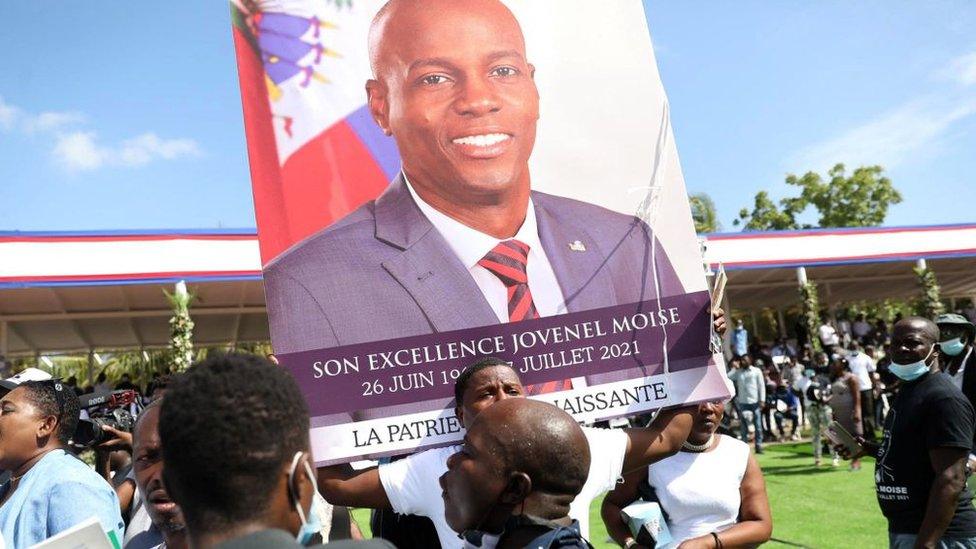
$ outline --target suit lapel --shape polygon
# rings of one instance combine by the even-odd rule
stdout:
[[[384,262],[382,266],[403,287],[425,314],[434,330],[440,332],[499,323],[497,317],[468,271],[456,256],[442,236],[416,206],[402,177],[398,176],[375,203],[376,239],[403,250],[398,256]]]
[[[600,247],[585,230],[558,223],[546,208],[545,196],[533,192],[533,202],[535,207],[540,240],[552,267],[563,294],[568,312],[577,312],[615,305],[617,301],[609,268],[605,265],[608,259],[601,251]],[[578,241],[586,251],[573,250],[570,245]]]

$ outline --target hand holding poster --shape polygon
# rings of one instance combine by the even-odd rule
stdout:
[[[320,464],[403,452],[457,441],[462,430],[453,412],[453,382],[464,367],[488,355],[511,361],[534,396],[554,402],[581,420],[604,419],[677,404],[727,397],[724,375],[709,350],[711,306],[641,2],[526,1],[494,2],[399,2],[381,10],[382,2],[309,0],[290,2],[243,2],[235,6],[235,34],[273,346],[281,362],[297,377],[311,409],[313,453]]]

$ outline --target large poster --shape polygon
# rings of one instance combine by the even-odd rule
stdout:
[[[640,0],[593,2],[585,0],[418,0],[393,2],[349,0],[233,1],[232,14],[272,341],[278,360],[297,377],[311,410],[313,454],[320,465],[400,453],[459,440],[462,428],[454,415],[454,381],[464,367],[487,355],[511,361],[532,396],[555,403],[582,421],[605,419],[672,405],[728,397],[723,368],[710,350],[710,300],[645,15]]]

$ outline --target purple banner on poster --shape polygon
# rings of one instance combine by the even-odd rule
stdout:
[[[636,376],[650,376],[661,372],[667,359],[672,371],[706,366],[711,355],[709,348],[710,327],[709,296],[707,292],[697,292],[667,298],[497,325],[280,355],[278,360],[293,373],[305,396],[312,416],[350,412],[453,397],[454,382],[465,367],[488,355],[512,362],[525,385],[584,377],[589,385],[612,381],[606,374],[634,369]]]

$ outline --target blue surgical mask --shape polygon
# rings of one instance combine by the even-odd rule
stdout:
[[[958,337],[949,340],[940,342],[940,347],[943,353],[949,356],[958,356],[964,349],[966,345],[960,340],[962,339]]]
[[[320,502],[317,485],[316,477],[307,460],[302,461],[305,471],[313,487],[313,495],[311,504],[307,514],[303,511],[294,482],[298,464],[304,452],[299,452],[294,457],[289,476],[289,485],[296,509],[302,524],[296,536],[296,541],[301,545],[307,545],[314,535],[320,532],[322,528],[319,510]]]
[[[804,372],[805,376],[809,378],[810,378],[814,377],[815,373],[815,370],[811,369],[806,369]]]
[[[920,377],[929,371],[929,366],[925,363],[931,355],[934,349],[934,344],[924,359],[910,364],[900,364],[893,361],[889,368],[890,372],[897,377],[905,381],[912,381]]]

